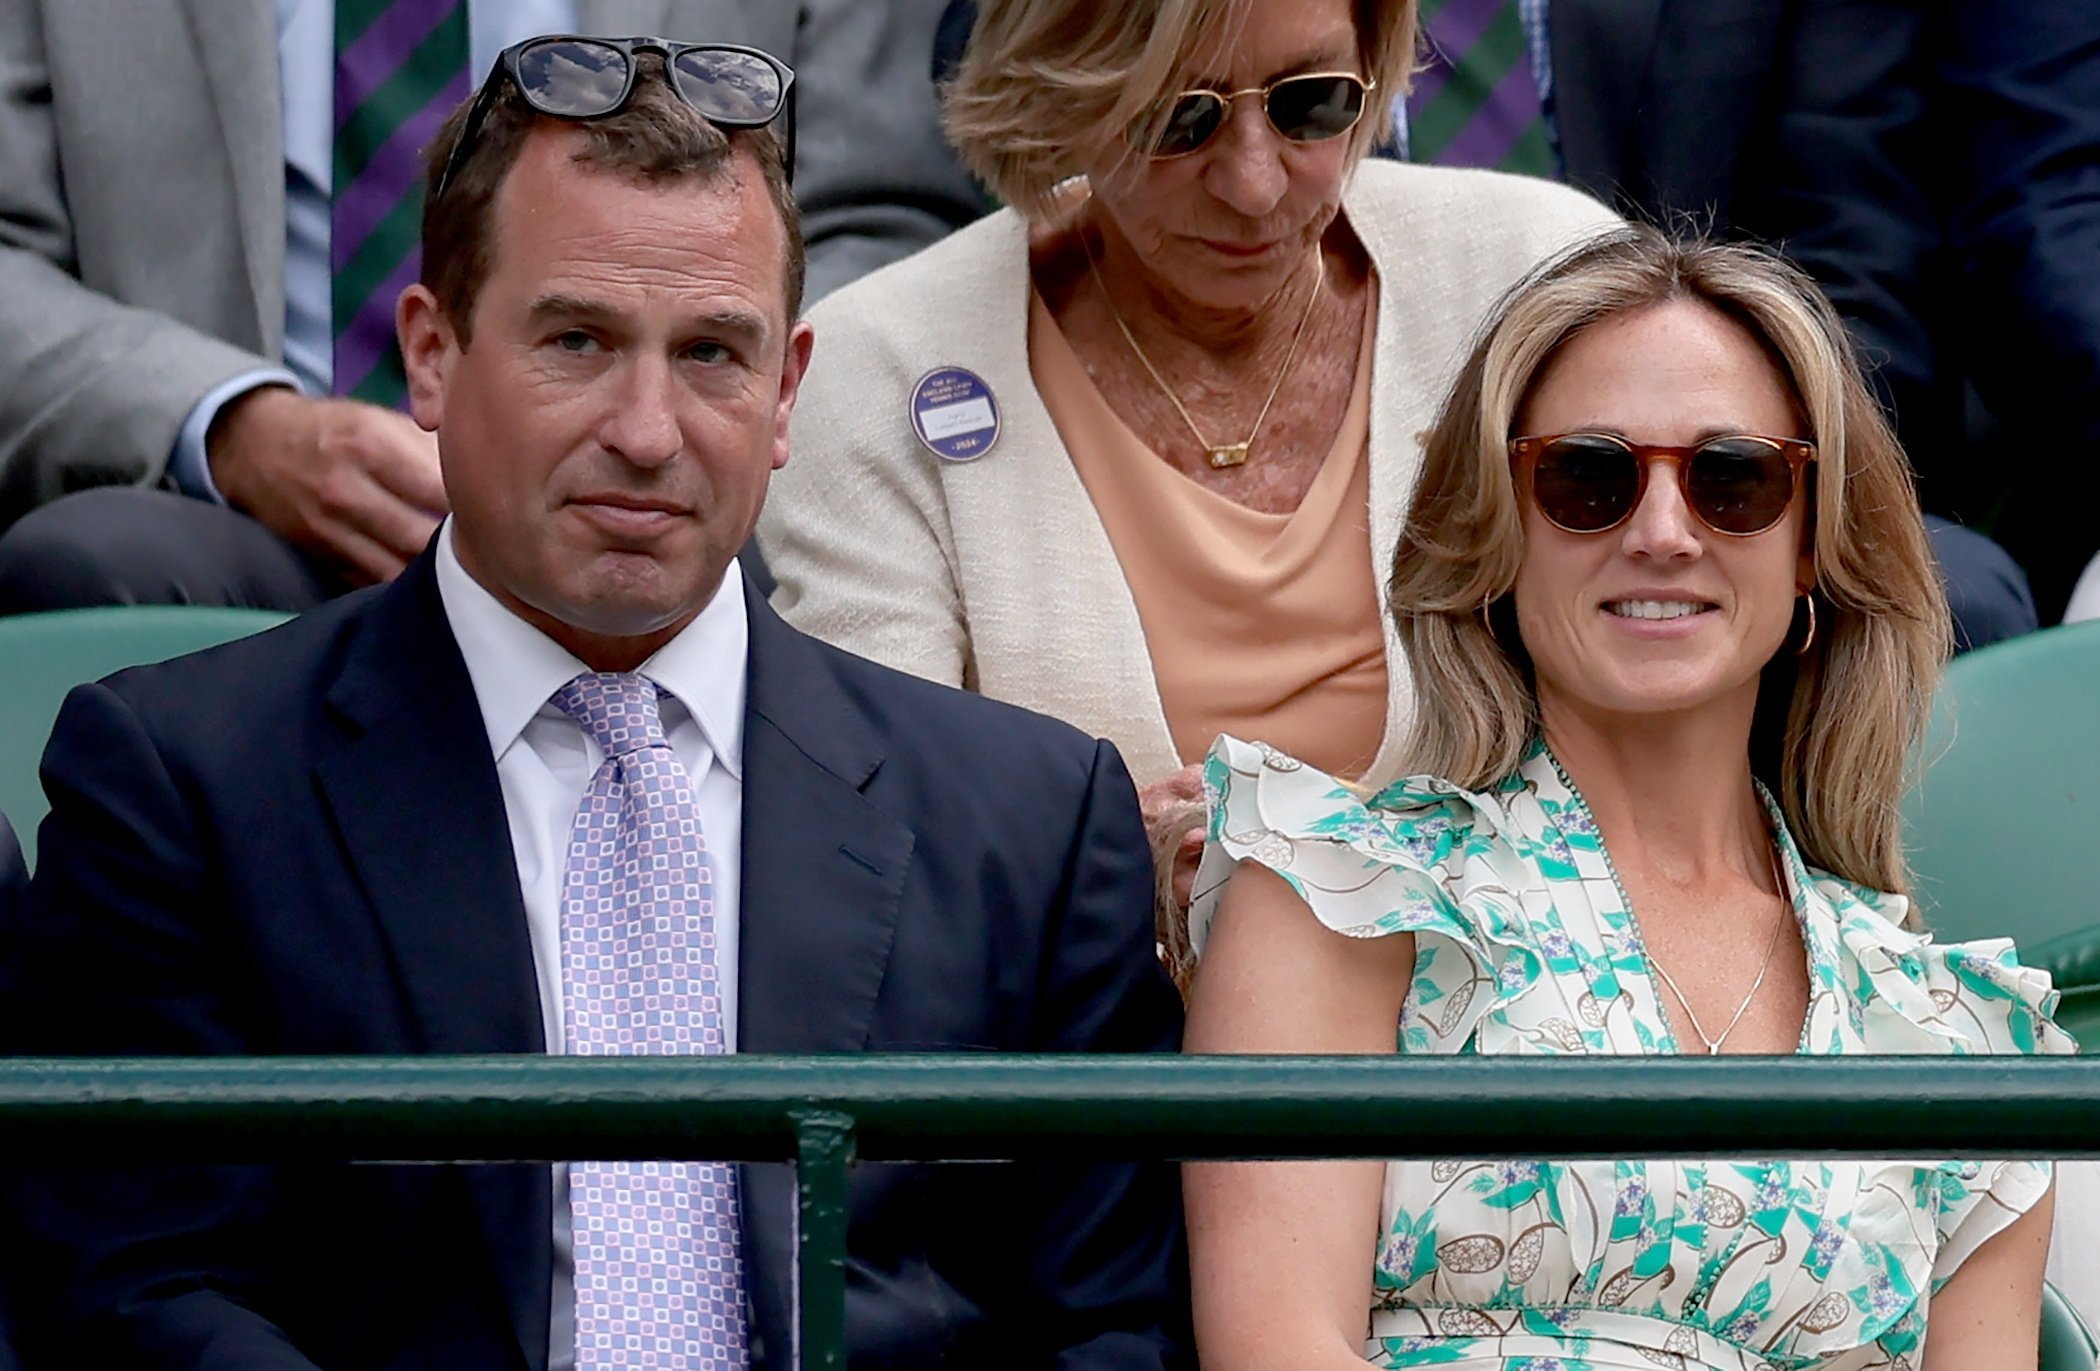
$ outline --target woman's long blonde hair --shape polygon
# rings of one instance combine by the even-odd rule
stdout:
[[[1508,599],[1524,554],[1524,525],[1507,449],[1515,416],[1546,364],[1569,339],[1600,321],[1677,299],[1703,302],[1761,341],[1790,386],[1819,454],[1809,489],[1818,622],[1808,651],[1782,650],[1764,670],[1750,742],[1752,771],[1775,793],[1806,860],[1847,879],[1889,892],[1907,893],[1910,879],[1900,840],[1898,802],[1950,643],[1949,614],[1905,457],[1866,386],[1842,323],[1818,287],[1799,270],[1759,248],[1672,237],[1642,225],[1614,230],[1546,264],[1504,296],[1472,350],[1432,432],[1389,582],[1389,601],[1417,691],[1407,765],[1469,787],[1489,786],[1516,768],[1539,725],[1536,697]]]

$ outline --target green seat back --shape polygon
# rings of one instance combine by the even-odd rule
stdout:
[[[26,857],[34,863],[37,825],[48,808],[37,774],[41,756],[64,696],[76,685],[94,681],[126,667],[160,661],[250,634],[282,621],[287,615],[261,610],[183,606],[137,606],[79,610],[0,618],[0,807],[19,834]],[[228,710],[238,709],[239,702],[229,700]]]
[[[2092,1371],[2100,1354],[2100,1348],[2076,1311],[2054,1287],[2045,1283],[2041,1313],[2039,1371]]]
[[[2100,622],[2057,628],[2004,642],[1957,658],[1947,672],[1929,732],[1921,778],[1904,803],[1906,839],[1916,876],[1916,895],[1925,924],[1945,941],[2010,936],[2019,944],[2023,961],[2048,968],[2066,994],[2066,1010],[2100,1020],[2100,883],[2094,880],[2094,857],[2100,854]]]

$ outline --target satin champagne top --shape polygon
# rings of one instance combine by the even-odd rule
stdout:
[[[1176,470],[1138,438],[1108,405],[1040,297],[1032,294],[1028,338],[1031,376],[1108,536],[1137,607],[1169,730],[1183,763],[1200,761],[1220,733],[1266,741],[1331,773],[1355,778],[1371,766],[1387,726],[1387,673],[1379,591],[1371,570],[1367,452],[1375,313],[1366,319],[1350,404],[1332,448],[1297,511],[1275,515],[1244,508]],[[1257,441],[1251,462],[1274,457]]]

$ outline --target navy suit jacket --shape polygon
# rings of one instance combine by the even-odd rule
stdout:
[[[0,812],[0,932],[6,931],[13,914],[15,901],[19,899],[27,882],[27,872],[20,844],[5,814]],[[0,942],[0,955],[4,955],[6,945]]]
[[[2016,543],[2046,609],[2057,610],[2100,543],[2093,510],[2100,497],[2100,8],[2086,0],[1956,0],[1945,7],[1945,106],[1960,262],[1961,337],[1975,388],[2005,429],[2012,501],[1999,532]]]
[[[348,597],[262,636],[76,689],[61,714],[43,764],[51,808],[7,986],[17,1051],[100,1054],[537,1053],[544,1045],[525,917],[488,739],[425,553],[393,586]],[[739,1045],[752,1054],[888,1050],[1173,1051],[1180,1011],[1153,955],[1150,856],[1130,780],[1114,750],[1051,720],[887,671],[789,629],[753,594],[745,755]],[[221,1168],[30,1176],[17,1184],[45,1327],[24,1330],[31,1364],[182,1368],[543,1368],[547,1356],[552,1192],[545,1166]],[[1161,1367],[1185,1355],[1185,1280],[1176,1180],[1169,1166],[1004,1166],[858,1167],[851,1199],[848,1327],[855,1367]],[[756,1366],[788,1365],[795,1193],[788,1167],[746,1167],[744,1209]]]
[[[1711,223],[1725,236],[1746,236],[1776,244],[1821,283],[1849,324],[1884,400],[1892,403],[1912,456],[1928,467],[1960,456],[1945,436],[1959,431],[1958,391],[1945,386],[1928,304],[1942,241],[1938,218],[1919,172],[1926,156],[1925,92],[1930,76],[1929,7],[1912,0],[1549,0],[1548,17],[1556,118],[1568,182],[1651,221],[1669,223],[1682,214]]]

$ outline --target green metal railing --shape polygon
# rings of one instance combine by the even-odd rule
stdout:
[[[401,1162],[698,1159],[798,1164],[802,1366],[843,1369],[847,1179],[850,1162],[1173,1158],[1795,1156],[2100,1157],[2100,1061],[2088,1058],[1337,1058],[983,1057],[976,1055],[680,1058],[17,1059],[0,1063],[0,1164],[163,1162]]]

